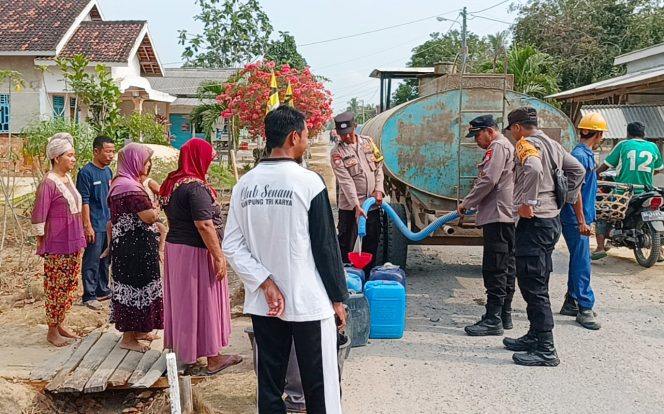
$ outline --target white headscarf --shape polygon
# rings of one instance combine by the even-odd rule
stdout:
[[[74,148],[74,141],[72,136],[68,133],[58,133],[50,137],[46,149],[46,154],[48,159],[52,160],[61,155]]]

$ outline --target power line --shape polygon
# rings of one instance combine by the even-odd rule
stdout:
[[[509,22],[501,20],[491,18],[474,14],[475,13],[470,13],[473,17],[474,18],[478,18],[486,20],[495,22],[509,25],[513,25],[515,23],[513,22]]]
[[[471,12],[470,14],[479,13],[481,13],[492,9],[509,2],[513,0],[505,0],[486,8],[475,12]]]
[[[378,32],[408,25],[416,23],[436,17],[453,13],[458,11],[458,9],[446,12],[437,14],[423,18],[395,25],[385,27],[363,32],[339,37],[320,41],[313,42],[302,44],[297,45],[297,47],[301,47],[319,44],[331,42],[346,39],[374,33]]]

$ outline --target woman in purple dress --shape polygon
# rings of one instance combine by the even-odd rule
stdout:
[[[31,221],[37,240],[37,254],[44,258],[44,289],[46,298],[45,305],[48,327],[47,340],[52,344],[59,347],[68,345],[79,337],[64,327],[63,323],[67,312],[71,307],[76,295],[81,265],[81,253],[86,244],[84,235],[81,215],[82,201],[70,174],[76,162],[72,136],[66,133],[58,133],[49,139],[46,150],[47,156],[51,163],[51,168],[38,187]]]
[[[204,140],[195,138],[188,141],[180,150],[178,169],[170,173],[161,187],[160,196],[168,219],[169,229],[166,240],[164,264],[165,318],[165,346],[175,351],[179,364],[194,364],[198,358],[207,357],[207,374],[215,374],[242,361],[240,355],[221,355],[221,349],[229,344],[231,330],[230,303],[226,273],[226,261],[221,249],[221,240],[223,236],[223,215],[216,191],[207,183],[206,174],[215,156],[212,146]]]
[[[111,236],[111,242],[112,298],[111,321],[123,335],[120,347],[141,352],[147,351],[150,347],[138,341],[156,339],[150,332],[163,328],[162,316],[163,312],[162,289],[159,262],[159,231],[156,224],[158,213],[138,177],[147,170],[152,153],[149,147],[135,143],[130,143],[121,150],[118,157],[117,173],[112,181],[109,196],[109,205],[111,212],[111,228],[108,232]]]

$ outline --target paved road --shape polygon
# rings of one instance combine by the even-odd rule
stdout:
[[[483,311],[484,293],[481,276],[481,247],[432,247],[420,246],[409,249],[407,326],[403,340],[372,340],[368,346],[353,349],[344,367],[343,384],[344,412],[352,414],[449,413],[517,413],[530,412],[553,413],[664,413],[664,264],[659,264],[648,270],[637,265],[630,250],[614,249],[609,257],[593,265],[593,284],[597,298],[596,310],[604,327],[599,331],[589,331],[576,324],[573,319],[556,314],[555,338],[561,364],[556,368],[520,367],[513,364],[510,352],[502,348],[501,337],[472,338],[465,335],[462,327],[476,321]],[[551,283],[552,300],[555,312],[559,310],[565,293],[568,254],[562,241],[554,254],[554,272]],[[515,298],[515,328],[507,334],[518,336],[524,334],[528,327],[524,301],[518,292]],[[325,147],[317,146],[314,150],[314,169],[322,173],[329,185],[333,182]]]
[[[596,309],[604,328],[595,332],[583,329],[570,318],[556,315],[555,340],[562,364],[555,368],[516,367],[511,360],[511,352],[502,349],[500,337],[470,338],[461,329],[481,315],[484,295],[480,273],[481,249],[476,247],[414,247],[409,252],[407,328],[403,339],[373,341],[366,347],[353,349],[344,371],[344,405],[346,413],[514,413],[531,412],[554,413],[582,412],[589,413],[663,413],[664,406],[664,268],[661,264],[646,270],[635,264],[627,251],[621,252],[622,258],[613,256],[594,266],[593,284],[598,298]],[[555,253],[555,273],[552,278],[551,287],[554,310],[559,310],[565,290],[568,255],[563,242]],[[522,335],[527,329],[525,304],[518,293],[515,302],[515,328],[509,334]]]

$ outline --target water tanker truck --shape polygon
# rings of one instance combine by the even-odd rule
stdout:
[[[508,112],[523,105],[533,107],[538,111],[539,127],[549,136],[570,150],[577,143],[575,126],[563,112],[546,102],[511,90],[507,82],[512,78],[502,78],[498,83],[495,76],[489,76],[490,82],[473,80],[473,75],[457,76],[458,82],[438,82],[439,86],[420,97],[382,112],[364,124],[361,133],[372,137],[384,156],[385,189],[389,203],[405,224],[414,232],[420,231],[443,215],[456,210],[459,203],[470,190],[477,175],[477,164],[481,161],[484,151],[477,146],[472,138],[465,138],[469,121],[479,115],[492,114],[502,127]],[[440,228],[424,240],[414,243],[405,237],[392,220],[385,220],[377,254],[377,263],[389,262],[406,266],[408,244],[443,245],[482,245],[482,230],[476,226],[473,216],[465,216]],[[475,75],[475,80],[488,77]],[[424,90],[420,86],[420,96]]]

